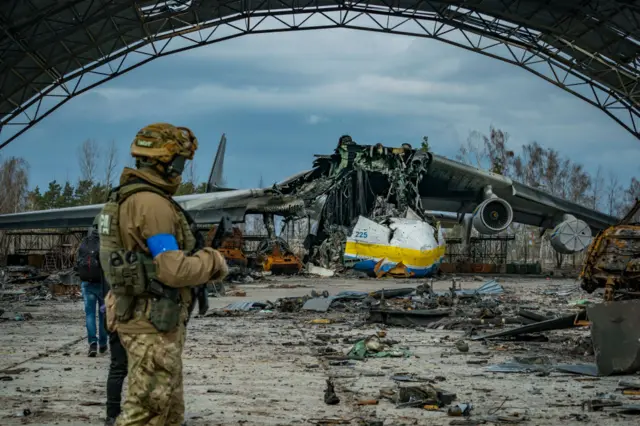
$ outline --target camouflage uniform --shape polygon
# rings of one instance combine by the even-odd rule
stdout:
[[[181,357],[185,336],[185,328],[181,327],[170,333],[138,334],[120,334],[120,338],[129,356],[128,381],[129,390],[121,414],[118,418],[116,425],[180,425],[184,417],[183,370]]]
[[[117,421],[116,426],[169,425],[181,425],[184,415],[182,356],[189,305],[191,300],[190,288],[213,279],[223,278],[227,272],[227,266],[221,254],[209,247],[193,252],[195,241],[183,212],[170,198],[179,186],[185,159],[191,159],[198,143],[189,130],[161,123],[142,128],[132,143],[132,154],[136,159],[136,169],[124,168],[119,187],[115,189],[100,215],[99,230],[101,234],[101,262],[112,289],[107,300],[107,321],[111,330],[117,330],[128,357],[128,393]],[[152,284],[156,290],[160,285],[161,293],[152,293]]]

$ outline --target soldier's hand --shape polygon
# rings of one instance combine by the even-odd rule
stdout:
[[[229,272],[226,260],[222,254],[217,250],[213,250],[215,258],[215,268],[216,272],[212,275],[211,280],[223,280],[227,276]]]

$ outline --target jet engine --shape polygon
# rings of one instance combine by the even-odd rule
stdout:
[[[510,204],[501,198],[493,197],[486,200],[479,204],[474,211],[472,220],[473,226],[480,234],[489,235],[496,234],[506,229],[511,223],[513,219],[513,210]]]
[[[576,218],[571,215],[566,215],[562,218],[565,219],[555,227],[550,238],[550,242],[553,248],[558,252],[562,254],[571,254],[583,251],[588,247],[592,240],[592,233],[590,227],[583,221]]]

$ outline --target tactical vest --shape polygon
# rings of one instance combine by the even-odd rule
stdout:
[[[156,267],[151,256],[143,251],[127,251],[124,247],[120,234],[119,213],[121,204],[131,195],[144,191],[154,192],[169,200],[176,208],[179,221],[176,238],[184,252],[191,253],[196,247],[196,239],[190,227],[191,218],[171,197],[159,188],[143,181],[122,185],[112,191],[98,218],[98,231],[100,235],[100,261],[107,281],[116,300],[116,318],[120,323],[131,320],[136,304],[141,298],[148,299],[151,306],[148,320],[161,332],[171,331],[178,325],[180,310],[179,289],[166,286],[157,280]]]

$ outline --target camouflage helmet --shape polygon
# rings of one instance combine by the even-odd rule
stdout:
[[[169,163],[178,155],[183,157],[189,160],[193,159],[194,154],[198,147],[197,139],[194,135],[191,130],[185,127],[177,127],[167,123],[154,123],[143,128],[138,132],[131,145],[131,155],[137,159],[143,159],[154,160],[163,163]]]

